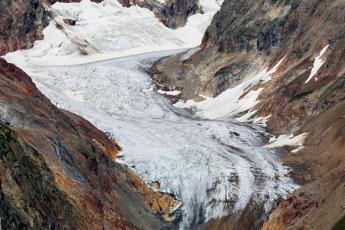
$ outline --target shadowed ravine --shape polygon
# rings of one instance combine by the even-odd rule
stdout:
[[[234,213],[238,214],[250,204],[254,204],[262,207],[264,213],[269,211],[274,204],[276,200],[294,190],[296,186],[288,176],[288,169],[281,164],[276,153],[263,147],[263,130],[230,120],[200,120],[192,118],[187,112],[173,107],[169,101],[156,92],[149,76],[140,69],[150,62],[169,53],[160,52],[91,63],[86,65],[46,67],[33,66],[27,70],[39,89],[60,107],[79,114],[90,121],[103,131],[108,133],[119,143],[123,150],[119,161],[131,166],[136,173],[148,183],[159,181],[161,190],[172,193],[183,203],[178,213],[182,214],[180,228],[185,229],[204,223],[211,219]]]

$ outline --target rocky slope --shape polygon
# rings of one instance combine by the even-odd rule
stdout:
[[[202,46],[190,55],[183,54],[161,60],[152,67],[153,80],[164,89],[178,90],[182,93],[179,98],[201,101],[206,97],[222,97],[225,90],[234,89],[240,85],[246,86],[241,92],[242,96],[238,98],[238,103],[242,103],[255,92],[260,92],[259,96],[254,98],[255,103],[251,106],[228,115],[240,117],[247,112],[247,119],[263,117],[268,117],[267,129],[274,134],[295,134],[308,133],[303,149],[299,149],[290,154],[289,150],[284,156],[285,162],[294,168],[292,175],[303,187],[286,201],[282,202],[264,226],[264,229],[330,229],[345,216],[344,199],[340,194],[344,187],[344,157],[345,151],[343,127],[345,123],[344,117],[345,41],[345,1],[323,1],[319,0],[307,1],[270,1],[266,0],[254,1],[242,1],[226,0],[221,9],[214,18],[204,37]],[[213,223],[217,228],[226,227],[231,223],[226,218]],[[262,77],[264,69],[275,69],[269,78]],[[242,228],[237,224],[235,229]],[[226,103],[218,105],[226,107]]]
[[[48,23],[47,15],[42,4],[40,0],[33,0],[29,1],[25,0],[9,0],[5,1],[1,1],[0,4],[0,56],[7,52],[22,48],[28,48],[32,46],[34,41],[43,37],[42,30]]]

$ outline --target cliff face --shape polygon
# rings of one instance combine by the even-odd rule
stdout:
[[[263,229],[310,229],[330,229],[345,215],[345,211],[341,207],[345,199],[339,195],[344,181],[344,159],[345,149],[343,128],[345,124],[344,115],[345,84],[345,46],[345,1],[327,1],[315,0],[311,1],[277,0],[243,1],[225,0],[221,10],[216,15],[206,33],[201,46],[191,57],[185,59],[185,55],[179,55],[161,60],[152,67],[153,78],[159,86],[165,89],[180,90],[182,99],[204,100],[202,96],[216,97],[229,88],[233,88],[246,81],[266,69],[270,69],[280,63],[270,80],[260,80],[248,85],[242,97],[259,88],[263,89],[257,99],[257,103],[251,110],[251,117],[268,117],[267,129],[274,134],[308,133],[304,148],[295,154],[289,153],[284,155],[284,161],[294,169],[292,176],[305,187],[293,194],[290,199],[282,203],[272,215],[270,220]],[[216,224],[226,223],[226,220],[220,220]]]
[[[183,26],[187,21],[188,17],[192,15],[200,12],[200,8],[197,0],[168,0],[164,1],[150,0],[118,0],[124,7],[129,7],[133,5],[137,5],[141,7],[146,8],[154,12],[154,13],[162,22],[165,26],[172,28],[177,28]]]
[[[7,52],[12,51],[23,48],[28,48],[32,46],[34,41],[43,37],[42,31],[44,27],[48,24],[47,15],[42,4],[40,0],[33,0],[29,1],[25,0],[5,0],[0,2],[0,54],[1,56]]]

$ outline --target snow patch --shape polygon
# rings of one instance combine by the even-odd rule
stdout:
[[[172,91],[169,91],[157,90],[157,92],[164,95],[177,96],[181,94],[181,91],[176,90]]]
[[[326,59],[324,60],[322,59],[329,46],[329,43],[327,46],[322,49],[319,55],[315,58],[314,62],[310,75],[306,81],[305,80],[305,84],[309,82],[315,76],[319,70],[323,65],[326,60]],[[317,78],[315,78],[315,81],[317,81]]]
[[[261,82],[266,82],[272,79],[271,78],[272,74],[276,72],[283,59],[278,62],[278,64],[271,69],[262,71],[254,76],[250,78],[233,88],[228,89],[215,98],[208,98],[202,101],[198,102],[191,100],[187,100],[185,103],[181,100],[175,104],[176,107],[183,108],[194,108],[196,111],[196,116],[207,119],[220,119],[230,117],[243,112],[247,111],[251,109],[258,103],[257,98],[262,91],[263,87],[252,91],[252,87]],[[249,118],[247,117],[243,117],[242,121]]]
[[[265,145],[266,148],[272,148],[288,146],[297,146],[299,147],[297,151],[299,151],[303,145],[304,142],[308,134],[307,133],[303,133],[295,137],[293,134],[289,135],[284,134],[279,136],[278,138],[274,137],[270,139],[269,144]]]
[[[261,126],[262,127],[266,127],[267,125],[267,123],[268,121],[271,116],[272,115],[269,115],[265,117],[256,117],[252,120],[254,124],[257,124]]]

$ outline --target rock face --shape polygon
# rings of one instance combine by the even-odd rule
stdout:
[[[42,31],[44,27],[48,24],[47,15],[42,4],[41,0],[5,0],[7,1],[0,1],[0,56],[10,51],[23,48],[28,48],[32,46],[34,41],[43,37]]]
[[[125,167],[114,162],[120,148],[115,144],[103,133],[83,119],[66,111],[59,110],[43,95],[39,92],[29,77],[18,68],[0,59],[0,116],[1,120],[0,137],[1,202],[7,208],[0,212],[3,226],[18,228],[23,225],[32,228],[46,228],[59,229],[68,226],[79,229],[96,229],[101,227],[113,229],[150,229],[167,228],[172,225],[162,220],[155,213],[164,215],[168,217],[171,210],[177,207],[177,203],[172,196],[151,191],[148,186]]]
[[[0,211],[0,215],[2,219],[2,227],[6,229],[14,229],[23,228],[28,229],[34,227],[41,229],[65,229],[72,225],[76,226],[76,218],[74,215],[72,206],[68,201],[65,195],[57,188],[52,174],[48,168],[42,156],[30,146],[17,137],[11,129],[6,124],[0,124],[0,149],[1,153],[0,158],[0,203],[1,207]]]
[[[153,11],[156,16],[161,20],[164,25],[171,28],[177,28],[183,26],[187,22],[187,18],[192,15],[197,13],[201,10],[198,3],[198,0],[168,0],[164,1],[152,0],[118,0],[124,7],[129,7],[133,5],[137,5],[144,8],[148,8],[149,10]]]
[[[251,117],[270,117],[266,127],[274,134],[309,133],[305,143],[305,148],[296,154],[289,153],[284,156],[285,162],[294,168],[293,175],[298,182],[305,185],[288,200],[283,202],[272,215],[269,221],[265,224],[264,229],[330,229],[345,216],[345,210],[340,208],[345,201],[341,195],[344,181],[345,149],[343,128],[345,124],[344,116],[345,82],[345,1],[317,0],[310,1],[280,0],[240,1],[226,0],[214,18],[204,37],[202,46],[188,58],[183,54],[163,59],[155,64],[152,69],[153,80],[162,88],[172,90],[180,90],[182,99],[203,100],[199,95],[215,97],[227,89],[232,88],[254,76],[265,69],[270,69],[281,61],[270,81],[260,81],[249,86],[245,93],[259,88],[263,88]],[[218,228],[231,224],[224,218],[212,224]]]

